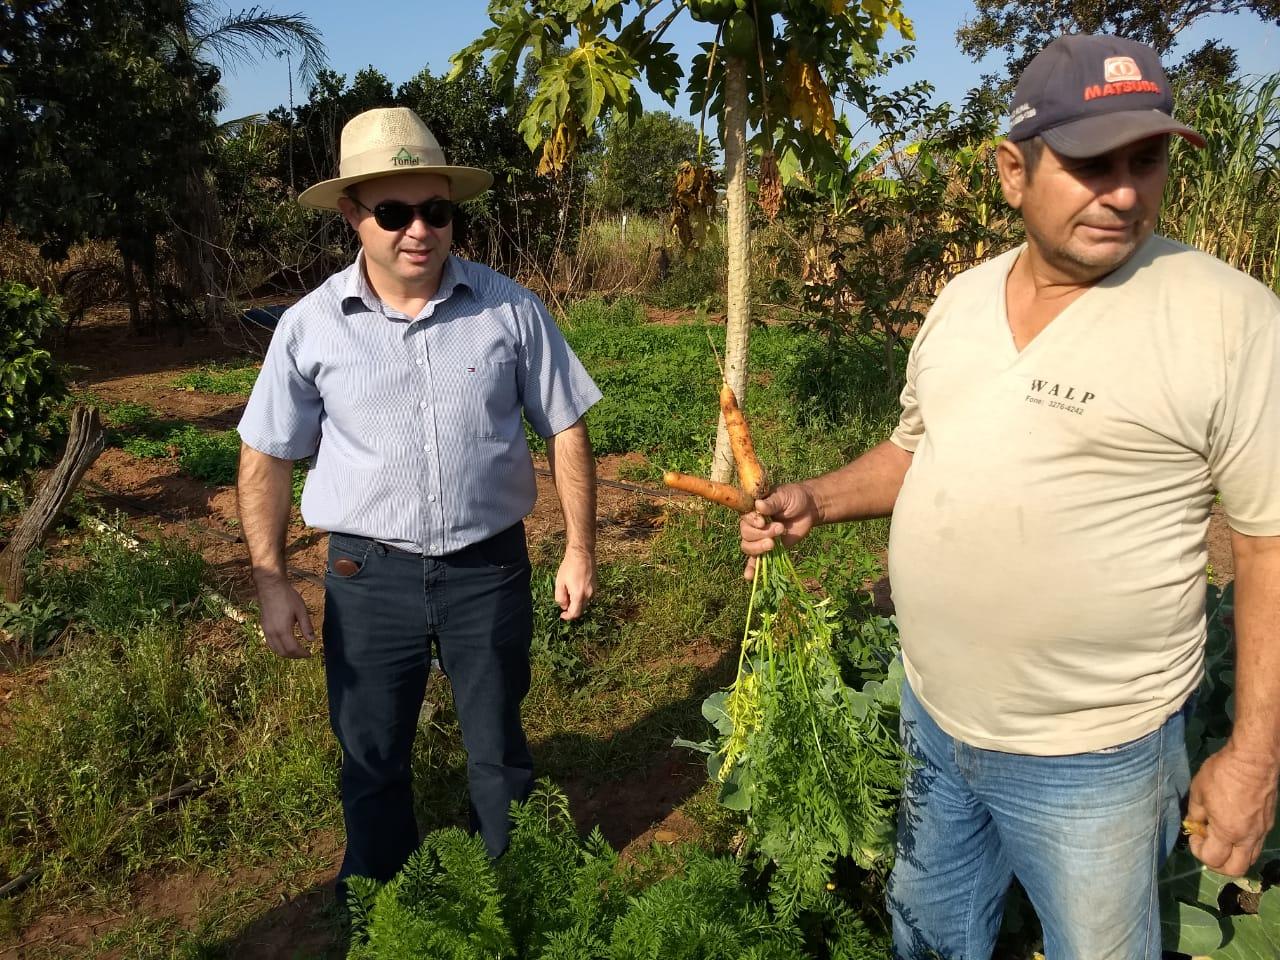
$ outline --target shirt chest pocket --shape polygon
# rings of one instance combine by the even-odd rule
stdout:
[[[492,439],[510,439],[520,432],[520,408],[516,378],[516,365],[514,360],[451,364],[437,371],[436,399],[441,413],[439,428],[468,436]]]

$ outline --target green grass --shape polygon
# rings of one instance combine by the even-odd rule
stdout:
[[[697,322],[668,326],[644,325],[642,307],[625,297],[611,304],[595,298],[573,305],[562,320],[566,338],[602,390],[603,398],[586,416],[594,448],[599,455],[641,451],[649,461],[649,469],[630,468],[630,479],[655,480],[664,468],[707,474],[714,445],[719,377],[713,350],[723,349],[723,326]],[[896,402],[877,384],[874,363],[861,353],[835,363],[821,339],[781,325],[753,329],[750,347],[752,377],[746,403],[763,461],[777,479],[795,479],[834,467],[887,436],[896,420]]]
[[[249,396],[261,366],[260,362],[246,360],[230,364],[214,364],[181,375],[172,382],[174,387],[218,395]]]
[[[94,534],[56,562],[46,558],[32,579],[37,600],[54,601],[72,627],[68,647],[43,684],[27,684],[6,708],[6,725],[0,743],[7,760],[0,767],[0,876],[11,877],[38,866],[41,878],[9,923],[48,901],[118,897],[128,879],[161,863],[214,863],[227,851],[258,856],[298,842],[304,827],[336,824],[335,748],[326,730],[322,669],[317,661],[294,663],[278,659],[251,633],[215,616],[216,610],[199,592],[208,575],[201,557],[177,541],[158,541],[131,551],[110,534]],[[210,788],[185,802],[154,810],[147,802],[192,779],[209,780]]]

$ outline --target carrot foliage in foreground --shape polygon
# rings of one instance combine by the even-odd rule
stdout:
[[[453,960],[507,960],[802,960],[813,956],[837,960],[879,960],[888,956],[887,944],[866,929],[850,908],[831,896],[799,922],[780,917],[760,893],[761,883],[748,864],[691,848],[659,849],[633,863],[622,863],[597,830],[580,839],[563,795],[543,781],[526,803],[513,808],[514,827],[509,851],[495,863],[488,860],[480,839],[455,828],[432,832],[399,875],[383,886],[357,878],[351,882],[353,929],[352,960],[432,957]]]
[[[709,774],[723,784],[720,800],[726,807],[746,812],[750,844],[764,862],[777,866],[770,897],[780,913],[789,917],[821,898],[842,856],[852,858],[862,869],[882,872],[891,859],[896,809],[905,767],[895,728],[903,673],[896,655],[896,632],[884,618],[865,620],[854,630],[843,624],[831,598],[816,600],[804,585],[788,553],[779,550],[758,559],[736,682],[729,690],[715,693],[704,702],[703,714],[716,727],[717,737],[700,744],[677,742],[707,753]]]

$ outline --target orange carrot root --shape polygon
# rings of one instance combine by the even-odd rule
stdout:
[[[663,476],[664,483],[671,488],[695,495],[742,513],[748,513],[754,509],[754,501],[747,493],[730,485],[672,471],[666,471]]]
[[[1208,836],[1207,827],[1206,823],[1184,819],[1182,823],[1183,833],[1188,836],[1196,836],[1204,838]]]
[[[733,390],[727,383],[723,383],[720,392],[720,406],[730,441],[741,487],[753,498],[762,499],[768,496],[768,484],[765,472],[756,455],[748,426],[739,406]]]

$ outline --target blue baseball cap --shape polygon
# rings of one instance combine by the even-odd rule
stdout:
[[[1009,139],[1018,143],[1038,135],[1057,153],[1072,158],[1095,156],[1157,134],[1178,134],[1199,148],[1206,144],[1199,132],[1173,119],[1173,98],[1169,81],[1154,50],[1146,44],[1115,36],[1078,34],[1059,37],[1046,46],[1026,67],[1015,90],[1010,117]]]

